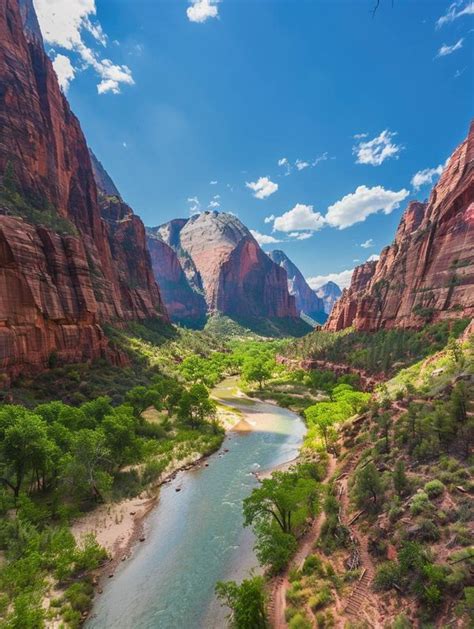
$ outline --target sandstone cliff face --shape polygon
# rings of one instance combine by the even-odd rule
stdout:
[[[288,287],[290,294],[295,297],[296,307],[298,311],[309,316],[318,323],[322,323],[327,319],[324,307],[324,303],[310,287],[301,272],[282,250],[274,250],[267,255],[277,264],[286,270],[288,281]]]
[[[149,245],[153,252],[152,237],[162,240],[177,253],[181,267],[189,285],[195,293],[203,295],[208,313],[218,312],[236,317],[277,318],[297,318],[297,311],[294,298],[288,292],[286,272],[263,252],[247,228],[233,215],[215,212],[205,212],[187,220],[179,219],[160,227],[149,230]],[[160,285],[163,281],[162,275],[154,273]]]
[[[434,188],[427,204],[411,202],[404,213],[393,243],[382,251],[379,261],[367,263],[355,269],[350,288],[345,290],[341,298],[336,304],[326,325],[326,329],[335,331],[351,325],[360,330],[372,330],[396,327],[421,327],[425,322],[462,317],[472,317],[474,313],[474,125],[472,125],[468,137],[454,152],[438,183]]]
[[[126,218],[123,210],[102,218],[88,149],[79,124],[60,89],[51,63],[45,52],[31,0],[4,0],[0,5],[0,122],[2,134],[0,145],[0,302],[0,368],[7,376],[46,367],[52,355],[61,361],[80,361],[106,355],[109,351],[99,323],[108,321],[117,323],[130,318],[166,317],[147,257],[143,224],[129,210]],[[133,256],[126,254],[126,246],[134,249]]]
[[[341,296],[342,292],[340,288],[335,282],[330,281],[320,287],[315,291],[318,297],[323,300],[324,307],[324,311],[329,315],[333,309],[334,305],[339,298]]]

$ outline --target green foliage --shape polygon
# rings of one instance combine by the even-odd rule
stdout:
[[[381,477],[374,464],[370,462],[361,469],[356,472],[353,493],[356,505],[360,508],[369,511],[376,511],[380,509],[384,493],[384,489]]]
[[[216,594],[231,610],[230,620],[231,626],[237,629],[265,629],[268,625],[267,617],[265,607],[265,592],[264,587],[265,583],[263,577],[256,576],[245,580],[239,585],[235,581],[221,582],[216,583]]]
[[[442,495],[445,489],[445,487],[443,483],[437,479],[433,479],[425,484],[424,490],[430,499],[438,497]]]

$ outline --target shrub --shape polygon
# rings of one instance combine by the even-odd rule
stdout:
[[[80,582],[72,584],[65,592],[64,597],[70,604],[72,609],[82,612],[86,611],[90,607],[93,591],[91,584],[87,582]]]
[[[305,560],[302,570],[302,574],[306,576],[313,574],[315,574],[322,577],[325,576],[324,567],[321,558],[316,555],[309,555]]]
[[[442,495],[445,489],[445,485],[437,479],[433,479],[435,480],[430,481],[425,484],[424,489],[429,498],[434,498],[438,497]]]
[[[328,604],[332,600],[332,596],[329,587],[325,586],[315,595],[309,599],[309,605],[314,612],[321,609]]]
[[[395,562],[389,561],[383,563],[378,569],[375,575],[373,584],[375,590],[382,591],[390,590],[394,585],[399,583],[401,575],[399,565]]]
[[[312,627],[311,623],[305,615],[299,612],[293,616],[288,624],[289,629],[311,629]]]
[[[425,512],[429,511],[431,504],[428,495],[424,492],[418,492],[411,500],[410,510],[413,515],[418,515]]]

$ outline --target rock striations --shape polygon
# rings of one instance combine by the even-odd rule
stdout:
[[[325,314],[329,315],[330,314],[336,302],[341,296],[342,292],[339,286],[335,282],[329,281],[315,290],[317,296],[323,301]]]
[[[439,181],[433,190],[427,203],[410,202],[400,222],[393,244],[385,248],[377,262],[367,262],[355,269],[350,287],[344,290],[342,297],[336,304],[326,325],[327,330],[336,331],[352,325],[358,330],[376,330],[382,328],[405,327],[419,328],[426,322],[474,315],[474,123],[467,138],[453,153]]]
[[[0,5],[0,124],[1,131],[0,152],[0,369],[8,377],[45,367],[52,362],[85,361],[110,354],[100,323],[158,316],[168,319],[152,274],[142,222],[120,200],[111,205],[99,204],[90,156],[81,128],[58,84],[52,65],[45,52],[31,0],[4,0]]]
[[[295,297],[296,307],[300,313],[309,317],[315,322],[320,324],[325,322],[327,318],[323,300],[319,298],[315,292],[310,288],[301,272],[282,250],[274,250],[267,255],[277,264],[286,270],[288,281],[288,287],[290,294]]]
[[[185,299],[187,290],[192,290],[197,299],[192,308],[204,309],[204,313],[221,313],[237,318],[297,318],[298,314],[294,298],[288,292],[286,272],[265,254],[247,228],[234,215],[213,211],[200,214],[187,219],[178,219],[159,227],[148,229],[148,242],[154,264],[155,276],[163,291],[164,299],[172,317],[179,319],[185,313],[187,318],[194,318]],[[173,278],[179,279],[179,289],[171,286]],[[175,253],[176,258],[170,257],[170,249]]]

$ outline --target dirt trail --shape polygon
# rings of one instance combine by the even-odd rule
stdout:
[[[287,624],[285,619],[286,599],[286,593],[290,586],[288,575],[290,570],[295,567],[300,569],[304,563],[306,557],[312,553],[314,545],[318,538],[325,519],[325,514],[321,513],[313,522],[311,527],[300,541],[299,548],[292,561],[283,574],[276,578],[274,581],[269,607],[270,626],[275,629],[287,629]],[[325,483],[332,477],[336,467],[336,457],[330,453]]]

